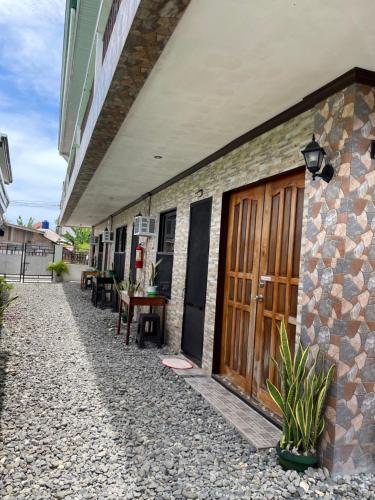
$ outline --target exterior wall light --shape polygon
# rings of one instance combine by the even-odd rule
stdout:
[[[371,142],[371,146],[370,155],[371,159],[375,159],[375,140],[372,140]]]
[[[312,175],[312,180],[315,180],[316,177],[320,177],[327,183],[331,180],[334,174],[334,170],[332,165],[327,162],[319,174],[323,159],[326,154],[324,150],[315,139],[315,135],[313,133],[312,140],[301,153],[303,154],[306,166],[306,167]]]

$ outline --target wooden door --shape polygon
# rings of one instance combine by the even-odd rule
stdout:
[[[261,250],[259,283],[258,294],[263,295],[263,301],[257,303],[256,335],[255,346],[253,388],[253,395],[269,407],[275,409],[273,403],[266,390],[266,381],[268,377],[279,386],[279,382],[272,358],[279,361],[279,336],[277,327],[284,316],[292,346],[295,342],[298,290],[300,261],[300,253],[304,195],[304,171],[267,184],[265,191],[265,196]]]
[[[222,341],[220,368],[221,373],[228,375],[236,385],[249,392],[251,387],[252,369],[253,359],[252,355],[254,339],[256,312],[256,303],[255,298],[257,294],[263,210],[265,187],[260,186],[233,194],[230,201],[226,265],[226,273],[224,293],[224,307]]]
[[[220,365],[221,373],[228,375],[233,382],[270,408],[275,409],[266,391],[265,380],[269,378],[279,384],[271,358],[278,358],[278,334],[277,325],[284,316],[290,337],[294,341],[295,337],[300,255],[304,191],[304,172],[299,172],[259,186],[235,193],[231,197],[229,211],[229,220],[224,298],[221,361]]]

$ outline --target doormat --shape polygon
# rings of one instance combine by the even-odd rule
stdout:
[[[168,367],[176,369],[187,370],[193,368],[193,365],[188,361],[183,359],[177,358],[164,358],[161,363]]]

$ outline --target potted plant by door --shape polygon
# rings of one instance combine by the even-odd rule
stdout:
[[[315,466],[318,462],[317,448],[319,439],[324,429],[324,409],[326,396],[334,373],[334,364],[325,372],[323,358],[319,353],[313,356],[309,347],[304,349],[299,342],[293,357],[284,320],[282,320],[279,328],[280,340],[280,364],[273,360],[279,374],[281,382],[281,391],[269,380],[267,380],[268,392],[280,410],[283,420],[283,431],[281,439],[276,448],[280,465],[286,470],[290,469],[302,472],[311,466]]]
[[[151,268],[149,279],[149,284],[146,290],[147,295],[149,296],[153,296],[157,295],[156,277],[157,277],[157,269],[160,264],[162,260],[163,259],[159,259],[155,264],[153,263],[152,262],[150,266]]]
[[[59,261],[49,263],[47,267],[47,270],[51,271],[55,274],[54,278],[55,282],[62,282],[63,273],[64,274],[70,273],[67,265],[63,260],[59,260]]]

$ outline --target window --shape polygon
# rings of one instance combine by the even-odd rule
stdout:
[[[125,252],[126,244],[126,234],[127,228],[126,226],[122,226],[116,229],[115,240],[115,252]]]
[[[158,292],[170,299],[171,295],[172,275],[175,237],[176,223],[176,209],[164,213],[160,215],[159,236],[157,258],[157,260],[161,260],[157,270],[157,277],[156,282],[158,286]]]
[[[176,209],[167,213],[161,214],[160,223],[158,252],[163,253],[173,254],[174,252],[175,231],[176,225]]]
[[[118,281],[122,281],[124,279],[125,263],[126,238],[127,236],[127,226],[121,226],[116,229],[115,238],[114,266],[115,279]]]

